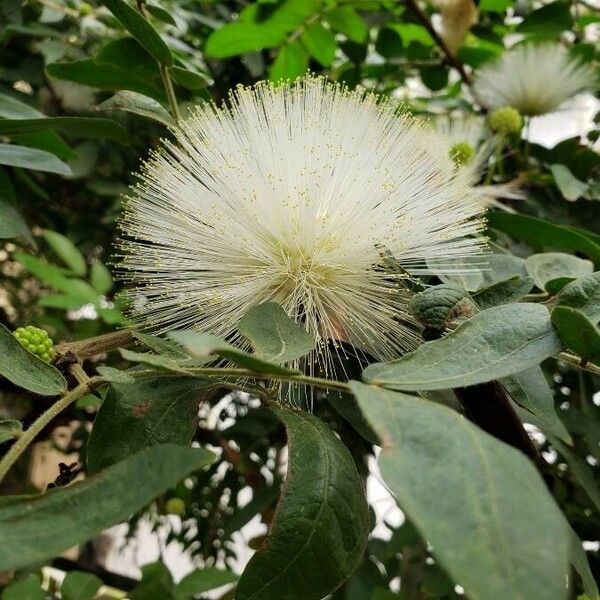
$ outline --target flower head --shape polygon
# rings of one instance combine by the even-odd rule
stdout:
[[[533,116],[552,112],[567,100],[592,86],[595,76],[593,71],[590,67],[571,57],[566,49],[560,45],[551,43],[527,43],[516,47],[506,52],[498,59],[484,66],[477,72],[474,83],[474,93],[479,102],[487,108],[510,106],[519,111],[522,115]]]
[[[122,272],[129,285],[132,317],[143,326],[160,331],[190,327],[235,339],[238,322],[251,307],[269,301],[276,302],[315,337],[321,350],[320,361],[327,364],[327,340],[342,339],[381,358],[389,358],[414,344],[404,287],[383,265],[390,255],[409,272],[426,272],[428,258],[442,264],[455,258],[477,254],[484,244],[480,234],[482,205],[461,181],[447,176],[448,156],[441,160],[424,149],[425,137],[421,127],[410,116],[398,112],[396,105],[360,91],[348,91],[321,78],[307,77],[292,85],[259,84],[252,88],[237,88],[228,107],[202,106],[174,132],[175,142],[164,142],[143,169],[139,182],[126,201],[122,223]]]
[[[497,108],[488,115],[488,123],[491,130],[496,133],[506,135],[519,133],[523,126],[523,120],[521,115],[518,110],[509,106]]]

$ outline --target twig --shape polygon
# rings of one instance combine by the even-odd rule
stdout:
[[[600,376],[600,366],[590,362],[576,355],[566,352],[560,352],[557,356],[558,359],[564,362],[574,366],[578,367],[598,376]]]
[[[80,359],[99,354],[121,347],[129,345],[134,340],[132,330],[121,330],[83,340],[72,342],[65,342],[55,346],[55,351],[59,354],[64,354],[70,351]]]
[[[471,86],[471,81],[469,76],[462,64],[451,51],[447,45],[433,26],[427,15],[419,6],[416,0],[405,0],[405,4],[427,31],[444,54],[446,59],[446,62],[456,70],[465,84]]]

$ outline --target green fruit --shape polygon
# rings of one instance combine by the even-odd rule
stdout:
[[[24,348],[37,356],[42,360],[49,363],[54,357],[53,342],[48,333],[42,329],[29,325],[30,326],[17,328],[13,333],[14,336]]]
[[[519,133],[523,126],[523,119],[520,113],[515,108],[508,106],[493,110],[488,117],[488,125],[493,132],[503,134],[512,134]]]
[[[166,513],[176,515],[180,517],[184,516],[186,512],[186,506],[184,502],[181,498],[174,497],[169,499],[166,503],[165,507]]]
[[[449,156],[453,159],[457,166],[467,165],[475,156],[475,149],[471,145],[466,142],[460,142],[451,147],[449,152]]]

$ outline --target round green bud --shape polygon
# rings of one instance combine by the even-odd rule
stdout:
[[[460,142],[453,145],[449,152],[450,158],[454,160],[455,164],[458,166],[462,166],[468,164],[474,158],[475,154],[475,149],[471,145],[466,142]]]
[[[31,326],[17,328],[13,333],[14,336],[24,348],[37,356],[45,362],[50,362],[54,356],[53,345],[53,341],[47,332],[39,328]]]
[[[488,125],[493,132],[503,134],[515,134],[520,132],[523,126],[523,119],[519,111],[512,107],[508,106],[505,107],[497,108],[488,115]]]
[[[167,500],[165,507],[166,513],[176,515],[180,517],[184,516],[186,512],[186,507],[185,503],[182,499],[177,497],[174,497]]]
[[[92,10],[92,6],[88,3],[86,2],[82,2],[79,8],[81,14],[85,16],[91,14],[93,9]]]

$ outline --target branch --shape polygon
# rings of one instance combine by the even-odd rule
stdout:
[[[66,342],[59,344],[54,348],[57,354],[64,354],[71,352],[81,359],[106,352],[121,347],[129,345],[134,340],[132,330],[121,330],[83,340],[71,342]]]
[[[595,375],[600,376],[600,366],[590,362],[586,361],[580,357],[576,355],[566,352],[561,352],[556,355],[556,358],[566,363],[577,367],[585,370]]]
[[[450,50],[447,45],[433,26],[427,15],[419,6],[416,0],[405,0],[405,4],[427,31],[445,55],[446,62],[456,70],[459,74],[464,83],[470,86],[471,82],[470,78],[463,65]]]

